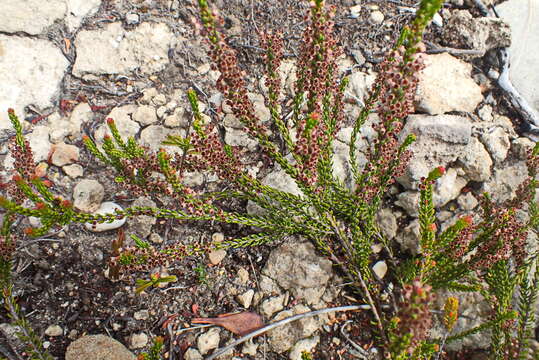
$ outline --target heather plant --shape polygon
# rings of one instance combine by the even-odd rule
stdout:
[[[334,140],[344,121],[343,101],[348,79],[340,74],[336,62],[342,52],[333,33],[334,9],[320,0],[312,1],[298,61],[298,74],[290,107],[282,100],[282,87],[278,70],[283,56],[283,42],[279,33],[263,33],[266,103],[271,113],[271,124],[264,124],[255,115],[254,107],[248,96],[247,84],[233,49],[227,43],[219,30],[223,19],[203,0],[199,0],[200,17],[199,32],[205,36],[214,68],[220,72],[217,87],[245,132],[256,141],[264,158],[291,178],[300,190],[299,195],[265,185],[248,171],[240,149],[224,144],[219,133],[217,119],[210,119],[201,113],[196,92],[189,89],[187,96],[192,109],[192,130],[186,137],[172,136],[163,145],[177,146],[178,152],[152,151],[138,144],[133,138],[122,139],[113,119],[107,119],[110,135],[105,136],[101,145],[88,136],[83,138],[86,147],[97,159],[116,170],[116,182],[134,194],[166,198],[171,205],[165,208],[133,207],[107,214],[89,214],[75,211],[71,202],[56,195],[51,183],[34,175],[35,165],[29,143],[23,138],[21,124],[12,110],[9,115],[17,133],[9,146],[14,159],[15,176],[5,186],[6,197],[0,197],[0,206],[6,210],[0,241],[3,289],[10,287],[10,259],[16,251],[16,238],[12,233],[12,225],[17,215],[39,217],[43,226],[24,230],[27,236],[41,236],[55,226],[76,223],[96,224],[141,215],[184,221],[221,222],[251,227],[249,235],[216,243],[176,243],[159,248],[133,236],[135,246],[125,246],[123,232],[112,244],[109,273],[114,278],[135,273],[146,272],[192,255],[202,255],[216,248],[239,248],[271,243],[285,237],[302,237],[311,240],[320,252],[331,259],[351,282],[351,287],[370,307],[377,329],[373,330],[386,355],[393,359],[430,359],[441,355],[444,345],[480,331],[492,330],[492,359],[525,358],[534,327],[534,309],[539,278],[535,251],[526,247],[529,233],[537,230],[539,218],[535,197],[539,146],[530,152],[528,161],[529,177],[519,188],[516,198],[501,204],[494,203],[486,193],[481,200],[482,212],[475,217],[465,216],[443,231],[438,230],[432,196],[434,183],[444,174],[445,168],[436,168],[422,180],[419,210],[421,255],[403,262],[393,275],[400,280],[391,311],[381,305],[381,288],[371,269],[373,243],[380,241],[388,248],[394,247],[381,234],[375,218],[387,190],[404,171],[411,156],[408,146],[415,140],[413,134],[399,141],[407,115],[414,111],[414,98],[425,50],[421,40],[424,29],[441,5],[441,0],[423,0],[410,26],[404,28],[394,47],[379,66],[377,78],[363,107],[354,122],[349,143],[351,185],[336,176],[333,170]],[[446,332],[440,340],[431,338],[435,290],[479,291],[492,306],[492,316],[487,322],[458,334],[453,334],[458,315],[458,301],[451,296],[445,302],[443,320]],[[183,174],[192,171],[212,173],[228,185],[225,191],[197,191],[185,184]],[[376,139],[367,150],[367,163],[362,167],[356,146],[360,131],[371,111],[378,113],[379,121],[375,126]],[[256,213],[235,212],[225,205],[229,199],[249,200],[262,210]],[[176,280],[172,277],[153,273],[149,278],[137,280],[137,291]],[[5,305],[9,305],[13,294],[4,292]],[[517,216],[519,212],[528,213],[527,221]]]

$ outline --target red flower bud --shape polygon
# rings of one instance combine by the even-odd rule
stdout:
[[[13,108],[8,108],[8,114],[13,115],[15,114],[15,112]]]
[[[112,125],[114,124],[114,120],[111,118],[107,118],[106,121],[108,125]]]

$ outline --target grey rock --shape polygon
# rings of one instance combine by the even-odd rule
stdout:
[[[473,112],[478,104],[483,100],[480,87],[474,82],[470,75],[472,66],[446,53],[440,54],[428,55],[425,61],[426,67],[420,75],[420,79],[418,89],[418,100],[417,109],[432,115],[443,114],[452,111],[458,111]]]
[[[129,31],[124,30],[120,21],[105,25],[104,29],[94,30],[83,30],[78,33],[74,43],[77,50],[77,57],[73,69],[73,75],[80,77],[88,73],[97,74],[126,74],[139,69],[142,74],[149,74],[163,70],[168,63],[168,51],[173,44],[174,36],[168,26],[162,23],[144,23]],[[100,54],[99,58],[94,54]]]
[[[289,355],[289,359],[294,360],[301,360],[303,351],[309,353],[313,351],[320,341],[320,336],[315,336],[309,338],[298,341],[292,348]]]
[[[465,48],[479,50],[480,53],[473,56],[481,57],[489,50],[495,48],[509,47],[511,44],[511,33],[509,25],[500,19],[492,17],[479,17],[475,18],[466,10],[457,10],[453,12],[451,17],[443,29],[443,37],[448,45],[457,48]]]
[[[419,244],[419,233],[420,229],[419,222],[417,219],[413,221],[397,235],[396,240],[400,245],[403,250],[411,252],[414,256],[421,252]]]
[[[220,330],[217,328],[210,328],[208,331],[200,335],[197,340],[197,347],[201,355],[206,355],[209,351],[218,347],[220,339]]]
[[[271,119],[271,115],[270,111],[265,105],[265,100],[263,95],[255,93],[248,93],[248,98],[252,101],[254,110],[254,114],[258,120],[259,119],[262,122],[266,122],[270,120]]]
[[[157,94],[152,98],[151,103],[156,106],[163,106],[167,103],[167,99],[165,95],[163,94]],[[200,111],[202,112],[204,107],[202,106],[205,105],[201,103],[199,106],[200,106]]]
[[[138,215],[130,219],[129,227],[129,231],[142,239],[146,238],[150,235],[153,225],[155,225],[157,221],[155,217],[146,215]],[[139,197],[131,204],[135,207],[146,207],[155,208],[156,204],[154,201],[147,197]]]
[[[501,163],[507,156],[510,146],[510,141],[509,136],[502,128],[496,127],[492,131],[485,133],[481,136],[481,140],[484,144],[489,152],[496,163]]]
[[[438,166],[442,166],[446,167],[457,160],[460,156],[464,156],[466,149],[472,138],[471,134],[472,127],[470,121],[465,117],[450,115],[440,115],[436,116],[420,115],[410,115],[406,124],[400,136],[402,140],[409,134],[415,134],[417,137],[416,141],[409,147],[413,154],[412,158],[403,176],[397,179],[400,183],[408,189],[417,189],[421,177],[427,176],[430,171]]]
[[[333,173],[335,177],[345,184],[349,188],[353,188],[354,181],[351,168],[350,166],[349,145],[336,140],[333,145],[334,150],[333,159]],[[363,169],[367,162],[366,155],[359,150],[368,146],[365,139],[358,139],[357,143],[358,149],[356,152],[356,157],[358,169]]]
[[[136,121],[141,125],[144,126],[156,123],[158,121],[155,108],[151,106],[147,105],[143,105],[139,107],[138,107],[136,111],[133,113],[132,119]]]
[[[535,143],[529,139],[524,137],[520,137],[522,138],[515,139],[512,143],[512,145],[511,149],[513,153],[515,153],[519,160],[526,160],[527,158],[528,152],[532,150],[535,145]]]
[[[288,290],[297,298],[301,298],[308,304],[316,304],[320,299],[325,290],[326,285],[332,274],[332,263],[325,258],[318,256],[313,245],[308,242],[302,242],[300,243],[287,243],[272,251],[262,272],[265,275],[275,280],[283,289]]]
[[[124,345],[114,339],[111,338],[104,335],[86,335],[71,343],[68,347],[65,356],[65,360],[135,360],[136,356],[129,351]]]
[[[349,9],[350,13],[350,17],[357,19],[359,16],[361,12],[362,6],[358,4],[358,5],[351,6]]]
[[[247,148],[249,151],[253,151],[258,147],[258,142],[252,138],[246,133],[242,130],[231,128],[227,128],[225,134],[225,143],[232,146],[238,146]]]
[[[486,122],[490,122],[493,121],[492,108],[490,105],[485,105],[478,109],[478,115],[481,119],[482,120]]]
[[[68,60],[64,57],[61,51],[50,42],[41,39],[2,35],[0,33],[0,81],[1,85],[0,90],[0,135],[2,130],[13,128],[7,114],[7,108],[13,108],[21,120],[25,118],[24,108],[32,104],[39,108],[47,108],[53,106],[59,94],[61,82],[69,64]],[[38,22],[39,16],[34,12],[29,11],[25,5],[26,1],[10,1],[9,4],[19,7],[32,17],[33,21]],[[0,17],[6,16],[11,18],[12,14],[3,7]],[[34,4],[43,4],[43,1],[30,1]],[[49,7],[48,2],[44,7]],[[50,3],[54,6],[55,1]],[[5,21],[0,21],[1,25]]]
[[[152,231],[152,226],[156,224],[157,220],[155,217],[146,215],[138,215],[133,217],[129,223],[129,231],[142,239],[144,239],[148,237]],[[148,197],[143,196],[138,198],[133,202],[133,206],[148,207],[153,208],[157,207],[154,201]]]
[[[22,32],[32,35],[37,35],[43,32],[46,28],[50,26],[57,20],[63,18],[66,12],[66,4],[64,0],[52,0],[44,2],[39,0],[27,0],[9,1],[2,1],[2,10],[0,13],[0,31],[9,33]]]
[[[70,32],[74,32],[75,30],[79,28],[82,22],[85,17],[90,16],[94,14],[98,11],[101,4],[102,0],[67,0],[67,16],[65,19],[68,28]]]
[[[281,294],[281,290],[275,280],[274,280],[267,276],[263,275],[260,276],[259,287],[260,291],[266,294]]]
[[[89,223],[85,223],[85,228],[90,231],[97,232],[102,232],[119,228],[126,222],[126,218],[124,216],[123,218],[114,220],[111,222],[98,223],[94,225]],[[112,202],[103,202],[100,206],[98,210],[93,213],[96,214],[113,214],[117,210],[123,210],[121,206]]]
[[[461,153],[459,157],[459,161],[468,179],[475,181],[485,181],[489,179],[491,175],[491,170],[493,163],[492,159],[482,143],[477,138],[472,138],[469,144]]]
[[[75,186],[73,194],[73,202],[74,208],[81,211],[90,213],[95,211],[99,208],[104,196],[104,188],[98,181],[94,180],[85,179],[82,180]]]
[[[478,201],[471,192],[469,192],[459,196],[457,199],[457,202],[462,210],[469,211],[475,209],[478,204]]]
[[[378,212],[376,217],[378,225],[379,225],[380,229],[387,239],[392,239],[396,236],[398,228],[397,222],[397,218],[391,210],[387,208],[383,208]]]
[[[535,110],[536,114],[539,118],[539,72],[535,70],[539,68],[539,2],[535,1],[521,0],[508,0],[496,6],[496,10],[502,19],[510,25],[512,36],[512,43],[509,49],[510,61],[510,69],[509,76],[514,86]]]
[[[499,202],[514,198],[516,195],[515,191],[522,182],[527,178],[528,174],[526,163],[521,161],[505,167],[495,169],[493,175],[489,181],[483,183],[482,190],[484,192],[488,192],[494,201]]]
[[[420,197],[420,193],[417,191],[406,191],[397,195],[397,200],[394,204],[404,209],[408,215],[415,217],[419,216],[418,215],[418,206]]]
[[[275,328],[268,332],[269,343],[272,350],[278,353],[282,353],[291,349],[295,343],[302,339],[312,336],[316,331],[322,327],[323,323],[327,317],[323,317],[316,316],[314,317],[309,317]],[[277,321],[299,314],[309,312],[309,308],[301,304],[295,306],[290,310],[283,311],[276,315],[272,321]]]
[[[456,199],[460,194],[463,187],[467,184],[466,180],[458,175],[457,170],[450,168],[446,172],[443,176],[436,181],[433,191],[433,203],[436,208],[442,207],[450,201]]]
[[[163,119],[167,112],[167,110],[166,106],[161,106],[157,108],[156,113],[156,114],[159,119]]]

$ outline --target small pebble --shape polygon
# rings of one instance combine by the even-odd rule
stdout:
[[[202,355],[204,355],[213,349],[217,348],[219,346],[220,336],[220,330],[217,328],[211,328],[210,330],[200,335],[197,340],[197,345],[198,349]]]
[[[237,296],[238,302],[246,309],[247,309],[251,306],[254,294],[254,290],[252,289],[249,290],[242,294]]]
[[[58,325],[50,325],[45,331],[45,335],[53,337],[55,337],[63,335],[63,328]]]
[[[371,12],[370,17],[371,22],[375,24],[381,24],[384,20],[385,18],[383,13],[377,10]]]
[[[85,224],[86,229],[95,232],[101,232],[118,228],[125,224],[126,220],[126,217],[115,220],[109,223],[109,222],[98,223],[94,225],[90,223]],[[113,202],[103,202],[98,210],[93,213],[96,214],[112,214],[116,209],[123,210],[121,206]]]
[[[350,17],[354,18],[355,19],[359,17],[361,10],[361,5],[355,5],[351,7],[350,8]]]
[[[211,264],[216,265],[218,265],[226,256],[226,250],[222,249],[218,249],[220,250],[214,250],[210,252],[208,256],[211,263]]]
[[[136,312],[135,312],[133,316],[135,319],[136,320],[146,320],[149,318],[149,314],[148,310],[141,310]]]
[[[132,349],[139,349],[145,347],[148,343],[148,337],[143,331],[142,333],[136,334],[132,334],[129,339],[129,347]]]
[[[74,179],[83,176],[84,171],[82,166],[78,164],[70,164],[72,165],[67,165],[62,167],[62,169],[69,177]]]
[[[135,13],[128,13],[125,19],[127,24],[130,25],[134,25],[139,23],[140,19],[139,15]]]
[[[372,269],[374,273],[379,279],[383,279],[387,272],[388,268],[387,263],[386,265],[385,261],[378,261],[373,267]]]

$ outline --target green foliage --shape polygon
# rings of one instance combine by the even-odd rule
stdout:
[[[177,277],[175,276],[162,276],[159,274],[152,274],[148,280],[138,279],[136,281],[136,293],[140,293],[151,287],[158,287],[161,285],[159,284],[164,284],[177,281]]]
[[[199,263],[193,270],[197,275],[197,279],[198,283],[204,285],[208,285],[208,277],[207,270],[205,265],[201,263]]]
[[[281,34],[262,33],[268,106],[271,116],[271,125],[262,124],[256,116],[235,54],[219,31],[220,19],[205,0],[198,0],[202,29],[210,45],[210,55],[221,74],[217,87],[247,135],[258,143],[260,153],[294,183],[298,190],[292,193],[268,186],[250,174],[238,148],[223,144],[216,123],[202,114],[195,90],[186,92],[193,114],[192,131],[184,137],[171,136],[162,144],[177,147],[178,153],[154,152],[137,144],[134,138],[122,139],[113,119],[107,119],[110,135],[105,136],[100,144],[85,135],[83,141],[90,154],[117,171],[116,181],[136,196],[167,197],[172,205],[165,208],[133,207],[110,214],[88,214],[75,211],[70,202],[55,195],[50,183],[33,175],[34,163],[30,147],[22,134],[22,126],[12,110],[9,115],[16,133],[12,147],[16,173],[9,192],[10,198],[0,197],[0,206],[7,211],[1,231],[0,274],[6,302],[15,322],[28,327],[11,297],[11,255],[15,250],[9,233],[13,218],[18,215],[39,217],[42,227],[25,231],[31,236],[45,235],[52,227],[73,223],[97,224],[140,215],[183,221],[223,222],[250,228],[251,232],[240,238],[227,239],[219,244],[179,242],[159,249],[132,234],[134,246],[123,246],[123,232],[113,243],[109,264],[111,277],[118,278],[123,274],[150,270],[157,265],[166,265],[189,256],[204,254],[214,249],[257,246],[288,237],[303,237],[313,242],[321,252],[339,265],[355,289],[370,306],[384,350],[393,359],[429,359],[441,352],[444,344],[486,330],[492,330],[492,354],[497,359],[514,348],[513,338],[516,328],[518,357],[525,358],[534,320],[533,306],[538,292],[537,254],[527,253],[524,247],[528,232],[536,232],[539,221],[539,209],[535,201],[539,148],[535,147],[528,160],[529,178],[520,186],[516,199],[496,205],[486,193],[481,200],[482,212],[474,217],[466,215],[441,232],[438,228],[433,199],[433,186],[444,173],[444,168],[433,169],[421,183],[419,214],[421,255],[401,263],[394,276],[402,281],[398,306],[393,313],[384,312],[379,301],[379,286],[372,273],[372,245],[381,238],[376,216],[387,190],[404,171],[411,155],[408,148],[415,138],[412,134],[401,140],[400,134],[407,116],[412,112],[418,72],[423,68],[422,32],[442,4],[442,0],[422,0],[412,23],[403,30],[394,48],[380,65],[378,75],[370,94],[353,125],[349,141],[351,179],[341,180],[333,171],[334,142],[344,118],[343,101],[348,79],[339,74],[336,60],[342,52],[333,34],[333,9],[320,0],[313,0],[299,58],[295,93],[290,102],[283,101],[278,68],[283,56]],[[493,308],[492,318],[479,326],[451,336],[449,332],[457,319],[459,310],[453,310],[453,324],[442,339],[427,339],[431,324],[432,292],[438,289],[480,292]],[[186,185],[183,175],[188,170],[215,174],[226,186],[226,191],[200,193]],[[367,150],[367,165],[359,162],[356,142],[369,113],[377,111],[380,121],[375,127],[376,139]],[[147,280],[137,280],[136,292],[175,281],[177,277],[154,274]],[[249,201],[260,210],[250,214],[233,211],[227,204],[230,199]],[[142,359],[158,359],[163,343],[160,339]],[[194,270],[201,284],[207,283],[206,268],[200,263]],[[26,338],[38,354],[39,339],[27,329]],[[530,218],[523,223],[516,216],[519,210],[527,210]],[[513,300],[519,294],[518,312],[514,310]],[[35,206],[27,206],[23,200],[30,200]]]

